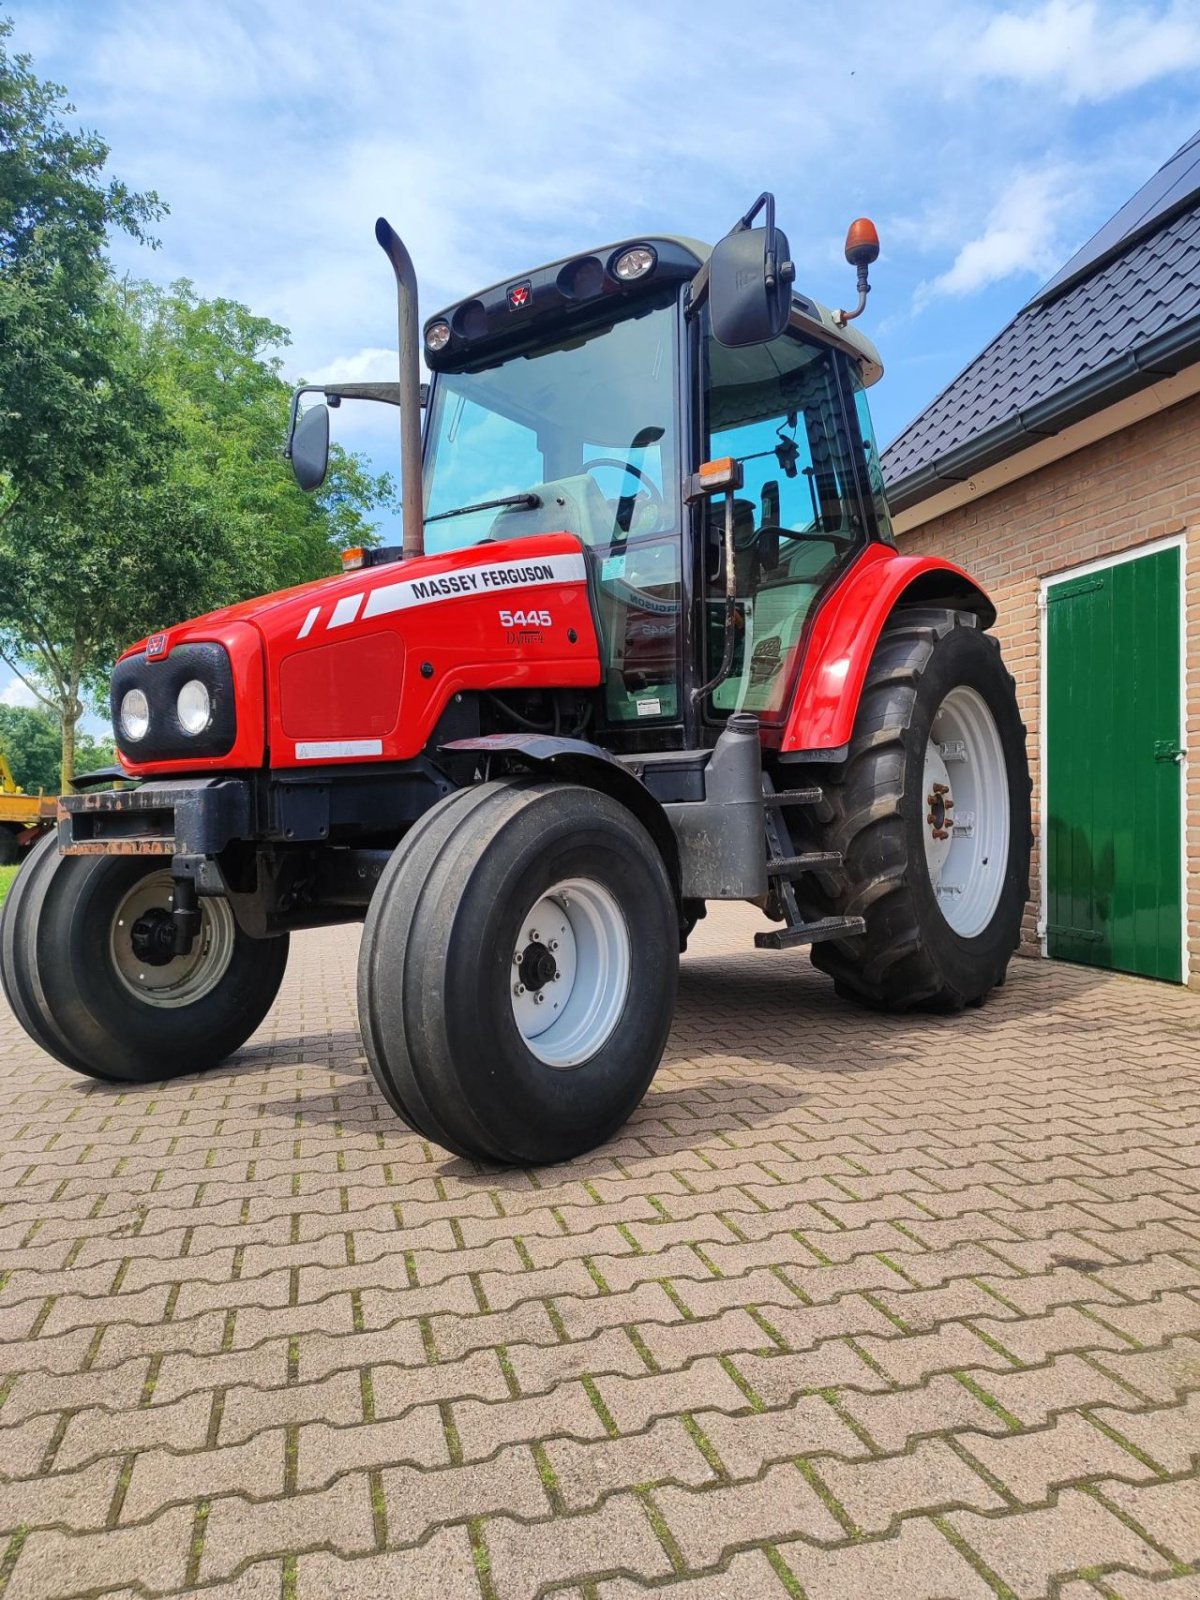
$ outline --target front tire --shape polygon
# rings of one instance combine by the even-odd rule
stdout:
[[[359,1009],[366,1053],[377,1082],[394,1110],[415,1130],[460,1156],[522,1166],[562,1161],[600,1144],[625,1122],[645,1093],[665,1047],[673,1015],[678,969],[678,920],[672,888],[658,850],[640,823],[619,803],[591,789],[521,779],[486,784],[450,797],[424,816],[396,850],[371,901],[359,957]]]
[[[841,851],[845,863],[837,893],[799,892],[808,914],[861,916],[867,924],[863,937],[813,946],[812,962],[832,977],[839,993],[878,1009],[953,1011],[982,1003],[991,989],[1003,983],[1009,959],[1017,945],[1029,887],[1030,785],[1025,739],[1012,678],[1003,665],[996,640],[979,629],[972,614],[929,608],[897,610],[881,634],[864,686],[847,760],[840,768],[811,767],[805,777],[825,791],[810,833],[812,848]]]
[[[38,845],[18,875],[0,919],[0,980],[14,1012],[34,1041],[63,1064],[87,1076],[119,1082],[150,1082],[215,1066],[245,1042],[262,1021],[276,997],[286,966],[288,938],[251,939],[237,926],[227,902],[203,897],[201,930],[190,955],[163,960],[145,934],[170,913],[171,875],[156,859],[114,856],[63,857],[52,834]]]

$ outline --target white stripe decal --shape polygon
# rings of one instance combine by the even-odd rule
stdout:
[[[318,605],[310,609],[297,635],[298,639],[303,639],[310,633],[320,613],[320,606]]]
[[[364,595],[360,592],[339,599],[334,608],[332,616],[327,626],[330,630],[352,623],[357,617]]]
[[[358,739],[358,740],[324,741],[297,743],[295,748],[297,760],[319,760],[358,756],[381,755],[383,746],[381,739]]]
[[[407,579],[369,591],[363,613],[364,619],[412,607],[484,593],[502,594],[525,588],[585,580],[586,570],[583,554],[549,555],[467,568],[434,576]]]

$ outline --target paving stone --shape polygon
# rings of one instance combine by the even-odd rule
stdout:
[[[366,1473],[346,1476],[326,1490],[295,1495],[273,1501],[250,1502],[237,1495],[214,1499],[208,1515],[200,1574],[205,1580],[229,1577],[246,1561],[327,1544],[341,1555],[363,1554],[376,1546],[370,1487]]]
[[[1092,1413],[1099,1422],[1114,1429],[1169,1473],[1179,1473],[1193,1470],[1200,1452],[1200,1390],[1188,1393],[1180,1404],[1150,1409],[1118,1411],[1107,1407],[1097,1407]]]
[[[69,1573],[72,1593],[111,1589],[121,1582],[132,1582],[152,1591],[175,1589],[184,1583],[193,1530],[193,1510],[181,1506],[138,1526],[72,1536],[57,1530],[33,1531],[22,1545],[5,1592],[5,1600],[48,1600],[49,1596],[62,1593],[62,1577]]]
[[[464,1527],[441,1528],[419,1547],[347,1560],[323,1551],[300,1556],[297,1566],[296,1600],[326,1600],[335,1595],[341,1600],[378,1600],[385,1595],[400,1600],[436,1595],[439,1600],[478,1600],[479,1589],[469,1535]],[[206,1600],[211,1591],[201,1591]]]
[[[984,1511],[1003,1508],[1006,1503],[944,1440],[931,1439],[918,1442],[908,1453],[881,1460],[848,1463],[822,1459],[813,1465],[856,1528],[867,1534],[883,1533],[894,1519],[916,1511],[935,1512],[958,1506]]]
[[[995,1600],[994,1592],[935,1526],[926,1521],[914,1520],[903,1523],[895,1537],[825,1551],[800,1543],[787,1542],[778,1546],[779,1552],[802,1586],[807,1600],[863,1600],[867,1596],[903,1596],[905,1600]]]
[[[765,1555],[757,1551],[746,1551],[734,1556],[725,1571],[694,1578],[685,1577],[653,1588],[626,1578],[608,1580],[598,1585],[599,1600],[638,1600],[658,1594],[667,1594],[674,1600],[770,1600],[777,1600],[787,1592]],[[556,1595],[556,1600],[575,1600],[574,1596]]]
[[[1129,1515],[1156,1541],[1170,1550],[1181,1561],[1187,1564],[1200,1563],[1200,1481],[1194,1478],[1188,1480],[1139,1484],[1103,1483],[1098,1486],[1106,1499]]]
[[[654,1491],[653,1498],[690,1567],[704,1567],[716,1563],[728,1547],[752,1542],[785,1539],[798,1535],[817,1540],[834,1541],[844,1537],[844,1530],[793,1463],[784,1463],[767,1469],[760,1479],[731,1485],[717,1484],[698,1490],[667,1486]]]
[[[697,1486],[714,1481],[717,1475],[679,1418],[669,1417],[656,1422],[644,1432],[582,1444],[568,1439],[551,1439],[544,1447],[563,1502],[568,1510],[584,1510],[594,1505],[602,1496],[614,1490],[672,1480]]]
[[[485,1537],[493,1584],[499,1600],[529,1600],[544,1587],[569,1583],[575,1579],[625,1571],[646,1578],[664,1576],[672,1570],[670,1560],[654,1533],[644,1507],[634,1496],[618,1496],[608,1499],[598,1510],[530,1525],[499,1516],[486,1524]]]
[[[387,1466],[403,1463],[425,1468],[446,1465],[449,1459],[445,1428],[438,1406],[419,1406],[400,1418],[381,1422],[335,1427],[318,1420],[299,1427],[297,1434],[297,1486],[302,1489],[319,1488],[346,1470]]]
[[[1041,1600],[1050,1593],[1053,1582],[1088,1569],[1122,1565],[1146,1572],[1169,1571],[1167,1563],[1121,1520],[1092,1497],[1077,1490],[1063,1490],[1054,1506],[990,1519],[971,1512],[953,1512],[945,1519],[994,1573],[1024,1600]]]
[[[388,1469],[381,1473],[389,1544],[407,1544],[421,1541],[430,1528],[442,1523],[504,1513],[517,1517],[535,1519],[548,1516],[552,1509],[532,1451],[526,1445],[506,1448],[488,1461],[431,1471],[406,1466]]]
[[[104,1528],[121,1469],[121,1458],[109,1458],[77,1470],[15,1480],[0,1480],[0,1534],[9,1534],[19,1527],[60,1526],[72,1532],[85,1532]]]
[[[99,1408],[92,1408],[71,1415],[54,1460],[55,1469],[64,1470],[98,1456],[160,1447],[184,1450],[201,1448],[206,1442],[212,1405],[212,1395],[201,1392],[176,1401],[113,1413]]]
[[[1111,1474],[1137,1479],[1156,1477],[1150,1469],[1081,1414],[1060,1414],[1049,1427],[999,1438],[960,1432],[957,1440],[1022,1503],[1031,1504],[1045,1500],[1054,1488]],[[1099,1410],[1096,1415],[1112,1418],[1112,1426],[1126,1433],[1137,1415]]]
[[[260,1498],[284,1494],[286,1437],[282,1428],[257,1434],[245,1444],[181,1454],[159,1449],[142,1451],[134,1461],[121,1512],[121,1521],[126,1524],[143,1520],[164,1506],[178,1501],[195,1501],[233,1492]]]

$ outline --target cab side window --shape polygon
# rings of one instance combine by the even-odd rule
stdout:
[[[735,502],[736,637],[733,673],[711,696],[710,711],[722,716],[737,709],[767,716],[782,710],[805,623],[819,597],[843,568],[866,535],[852,460],[836,352],[788,333],[770,344],[733,351],[708,340],[706,459],[734,456],[742,465],[743,483]],[[710,505],[704,541],[705,646],[710,672],[720,662],[724,637],[724,499],[718,496]]]

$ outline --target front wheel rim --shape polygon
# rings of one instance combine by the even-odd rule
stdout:
[[[201,925],[188,954],[159,964],[144,959],[135,948],[134,931],[141,918],[173,910],[174,882],[170,871],[150,873],[130,888],[117,907],[112,920],[109,944],[113,968],[122,987],[139,1001],[156,1009],[174,1009],[195,1004],[213,991],[225,976],[232,961],[236,937],[236,925],[231,908],[225,899],[205,897],[199,901]]]
[[[1006,876],[1011,823],[1008,773],[999,729],[988,704],[976,690],[961,684],[949,692],[934,715],[925,755],[922,821],[926,865],[940,912],[954,932],[964,938],[978,937],[988,928],[998,908]]]
[[[574,1068],[594,1056],[612,1035],[624,1011],[631,983],[631,943],[625,915],[609,890],[593,880],[576,878],[561,882],[543,894],[523,918],[512,955],[509,979],[513,1018],[527,1050],[545,1065],[561,1070]]]

